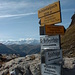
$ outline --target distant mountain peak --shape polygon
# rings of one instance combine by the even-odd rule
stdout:
[[[75,12],[71,18],[72,19],[71,23],[69,27],[73,25],[75,25]]]
[[[26,38],[26,40],[36,40],[33,38]]]

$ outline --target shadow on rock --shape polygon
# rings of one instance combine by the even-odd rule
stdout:
[[[75,75],[75,68],[71,69],[63,68],[63,75]]]

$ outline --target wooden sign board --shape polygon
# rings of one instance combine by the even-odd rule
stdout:
[[[43,35],[45,36],[41,36],[40,39],[41,49],[60,49],[60,36],[59,35],[51,36]]]
[[[48,49],[47,51],[46,49],[45,56],[45,64],[49,65],[50,64],[55,63],[59,63],[62,59],[62,50],[61,49],[57,50],[52,50]]]
[[[58,12],[57,13],[46,16],[41,18],[41,25],[49,25],[59,23],[61,22],[61,14],[62,13]]]
[[[59,65],[49,65],[41,64],[41,75],[61,75],[61,66]]]
[[[64,26],[59,26],[49,25],[45,25],[45,35],[64,35]]]
[[[52,14],[56,12],[60,11],[60,1],[56,2],[45,7],[40,9],[39,11],[38,9],[38,18],[40,18],[46,16],[50,14]]]

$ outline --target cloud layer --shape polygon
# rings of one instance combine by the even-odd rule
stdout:
[[[2,1],[2,0],[0,2],[0,18],[4,18],[17,17],[25,16],[30,15],[37,14],[34,12],[39,12],[37,11],[39,7],[44,5],[44,3],[41,3],[41,6],[40,3],[41,2],[36,2],[32,1],[34,2],[29,1],[29,2],[25,0],[21,0],[17,1],[18,0],[12,1],[14,0],[9,1],[11,0],[8,0],[4,1],[6,0]]]
[[[49,1],[46,0],[42,1],[44,0],[39,1],[41,0],[36,1],[26,0],[0,0],[0,18],[14,17],[19,17],[29,15],[31,15],[36,14],[34,13],[39,11],[37,10],[45,6],[54,2],[55,2],[55,0]],[[61,10],[64,11],[62,12],[72,10],[73,12],[73,8],[71,9],[72,8],[68,9],[66,7],[66,11],[65,9]],[[68,1],[68,0],[64,1],[61,1],[62,5],[65,5]],[[69,1],[69,2],[70,2],[71,1]]]
[[[1,15],[0,18],[5,18],[16,17],[20,17],[24,16],[33,15],[37,13],[27,13],[25,14],[21,14],[9,15]]]

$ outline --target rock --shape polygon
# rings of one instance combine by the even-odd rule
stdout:
[[[26,61],[33,60],[35,59],[35,55],[28,55],[25,57]]]
[[[4,75],[4,74],[7,75],[8,72],[8,70],[9,72],[12,72],[13,70],[15,70],[15,72],[17,72],[19,75],[41,75],[41,60],[40,60],[40,57],[41,57],[40,54],[27,55],[26,57],[19,57],[19,58],[14,59],[2,65],[1,69],[0,69],[0,75]],[[68,71],[73,72],[75,74],[74,72],[75,72],[74,70],[75,70],[75,58],[68,58],[68,57],[63,58],[64,64],[63,64],[63,75],[71,75]],[[8,67],[10,67],[8,68]],[[72,75],[73,75],[73,74]]]
[[[3,75],[7,75],[9,72],[9,70],[7,69],[1,74]]]
[[[64,63],[63,68],[73,69],[74,68],[74,64],[73,63],[75,59],[73,58],[64,58],[63,61],[64,59]]]
[[[30,58],[30,60],[35,60],[35,55],[31,55]]]
[[[33,75],[41,75],[40,68],[40,64],[35,64],[37,65],[30,65],[30,69]]]

